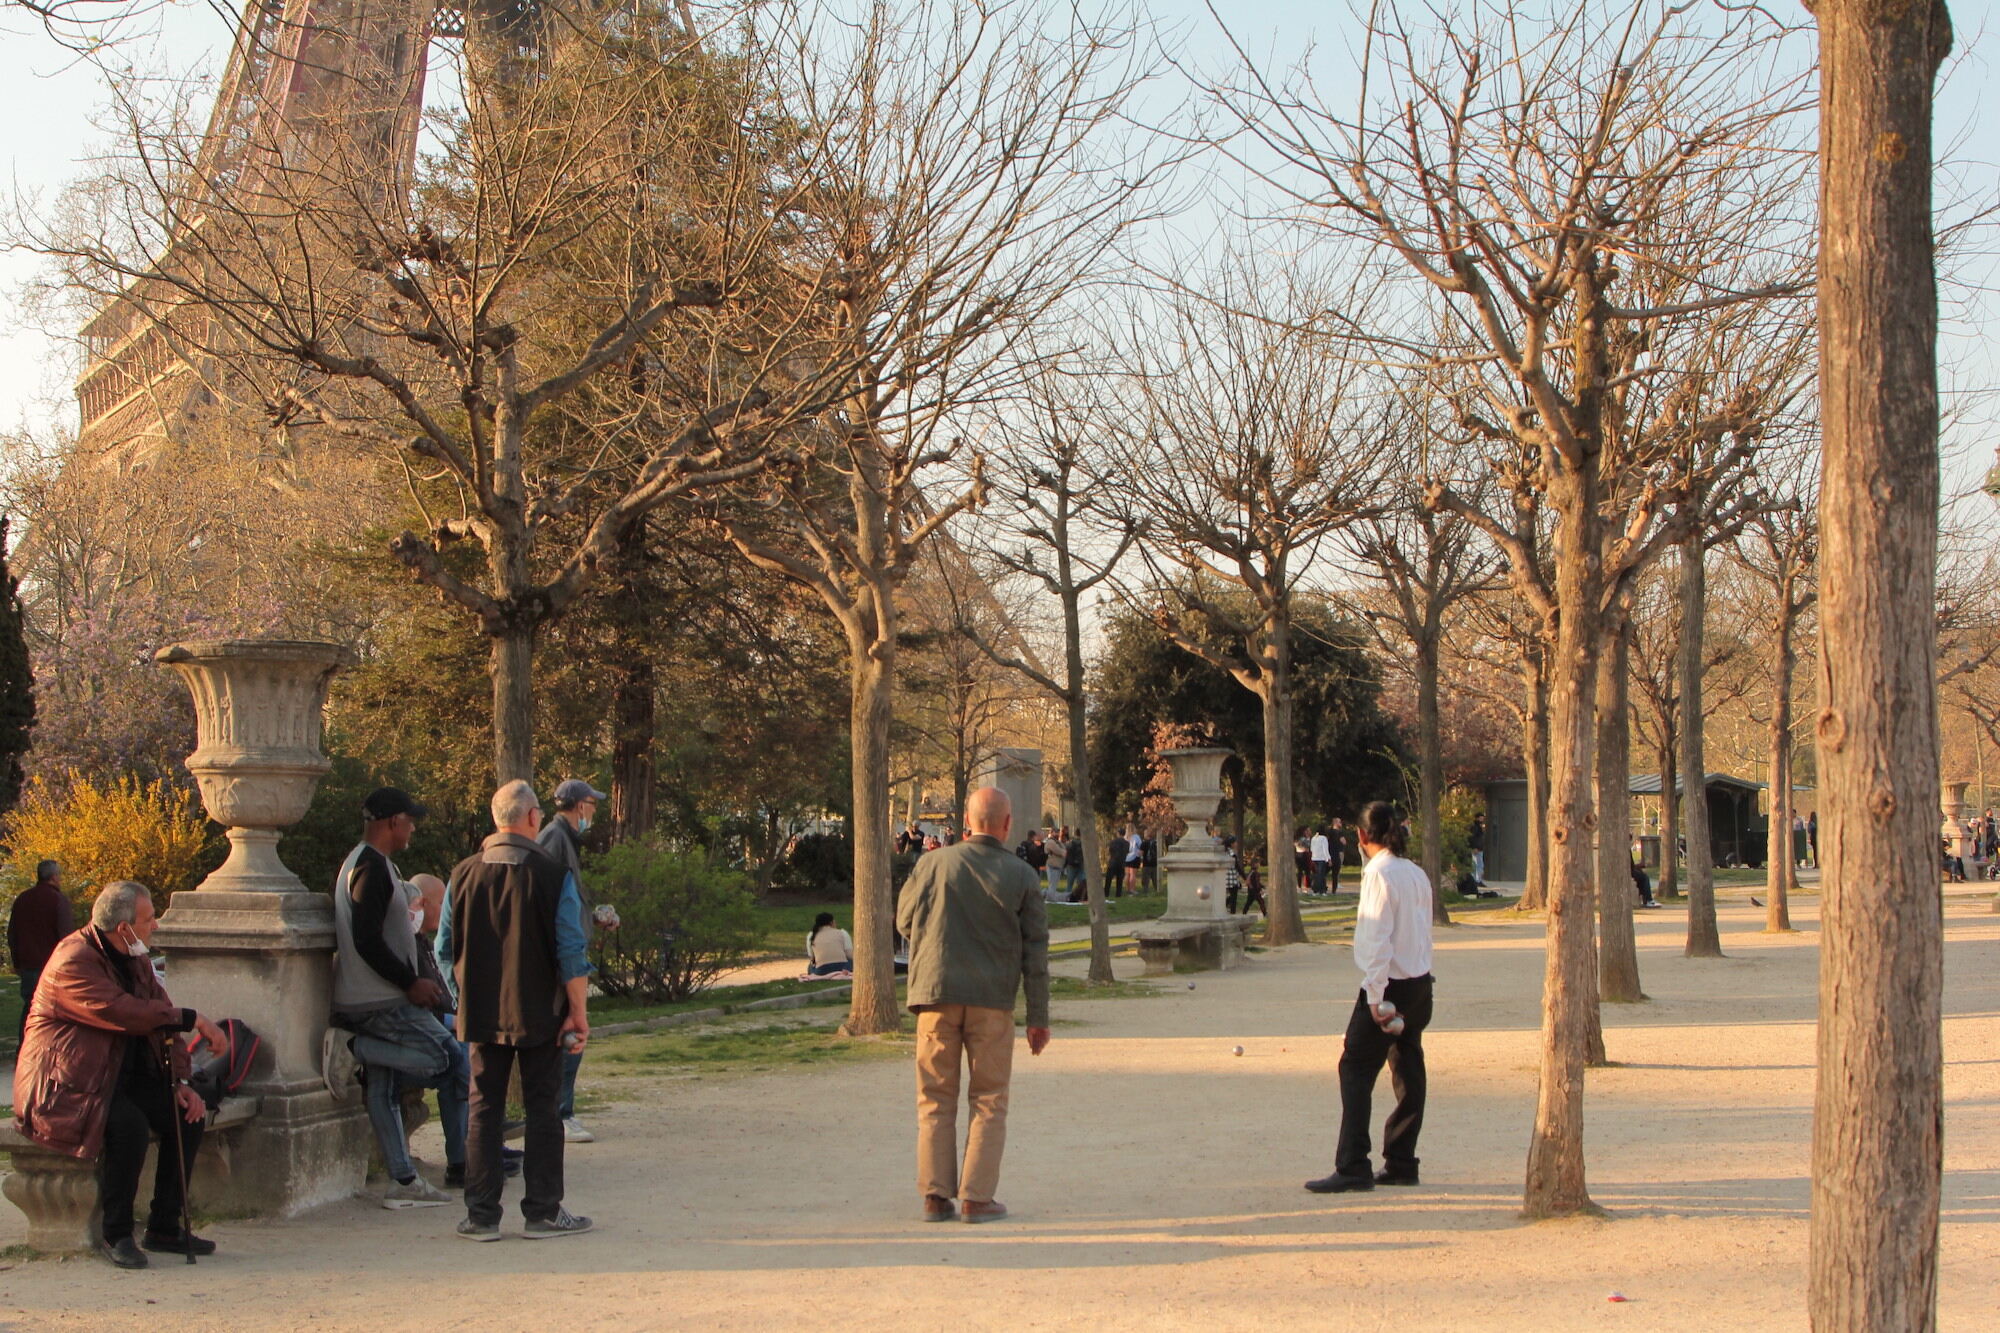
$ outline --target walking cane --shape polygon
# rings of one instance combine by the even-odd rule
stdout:
[[[170,1113],[181,1198],[181,1232],[186,1264],[195,1264],[187,1169],[184,1145],[184,1113],[178,1098],[178,1085],[171,1082],[173,1065],[166,1045],[173,1039],[156,1033],[156,1052],[162,1067],[176,1091],[170,1095]]]

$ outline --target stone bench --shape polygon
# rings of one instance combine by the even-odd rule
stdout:
[[[71,1254],[93,1249],[101,1222],[98,1209],[97,1162],[47,1150],[24,1137],[10,1120],[0,1123],[0,1148],[9,1154],[13,1168],[0,1185],[0,1191],[23,1212],[28,1222],[27,1245],[43,1254]],[[211,1120],[190,1173],[190,1199],[226,1185],[232,1172],[237,1131],[255,1119],[261,1104],[258,1097],[226,1096]],[[156,1141],[141,1179],[139,1205],[142,1210],[150,1195],[153,1165],[160,1147]]]
[[[1248,916],[1221,916],[1208,921],[1190,922],[1155,921],[1138,927],[1133,932],[1143,966],[1143,975],[1152,976],[1203,970],[1225,970],[1244,962],[1248,933],[1255,919]]]

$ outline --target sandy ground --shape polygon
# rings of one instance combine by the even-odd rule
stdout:
[[[914,1221],[912,1081],[906,1058],[736,1078],[648,1083],[592,1116],[602,1141],[569,1150],[569,1202],[599,1221],[596,1234],[559,1243],[471,1246],[450,1237],[456,1209],[388,1212],[356,1200],[284,1224],[215,1224],[223,1253],[193,1269],[162,1262],[147,1274],[120,1274],[94,1261],[31,1261],[0,1273],[0,1329],[784,1329],[822,1325],[877,1328],[1517,1329],[1802,1329],[1817,921],[1808,898],[1796,937],[1767,937],[1740,895],[1723,907],[1725,961],[1683,960],[1677,912],[1642,915],[1642,965],[1651,1003],[1606,1010],[1612,1068],[1591,1074],[1588,1105],[1591,1189],[1613,1219],[1525,1225],[1515,1217],[1533,1097],[1541,929],[1532,923],[1468,924],[1441,936],[1423,1187],[1325,1201],[1299,1186],[1329,1168],[1337,1099],[1332,1072],[1354,974],[1344,948],[1304,945],[1145,999],[1059,1003],[1056,1041],[1040,1059],[1018,1056],[1002,1225],[926,1226]],[[2000,919],[1970,894],[1947,907],[1947,1146],[1941,1287],[1945,1328],[1991,1329],[2000,1303]],[[19,1215],[0,1208],[0,1245],[21,1239]]]

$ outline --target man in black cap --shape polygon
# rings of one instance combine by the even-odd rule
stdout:
[[[411,1086],[437,1089],[441,1124],[446,1130],[447,1177],[463,1178],[469,1071],[466,1053],[437,1016],[446,999],[444,988],[421,971],[417,938],[424,912],[421,891],[403,879],[389,858],[406,850],[426,809],[403,790],[384,787],[371,793],[363,802],[363,837],[341,866],[332,894],[337,948],[333,977],[333,1013],[323,1048],[324,1073],[330,1092],[343,1101],[352,1088],[354,1063],[363,1066],[367,1110],[391,1183],[381,1202],[389,1209],[448,1205],[452,1199],[418,1173],[408,1154],[400,1094]]]
[[[558,817],[543,824],[537,839],[547,852],[566,867],[577,883],[581,934],[589,939],[596,910],[583,888],[581,865],[581,837],[590,828],[599,802],[607,796],[582,779],[570,778],[557,785],[552,800]],[[582,1050],[564,1052],[559,1108],[566,1143],[594,1143],[594,1134],[575,1115],[576,1082],[583,1058]]]

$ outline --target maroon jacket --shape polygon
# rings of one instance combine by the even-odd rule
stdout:
[[[39,882],[17,896],[11,910],[8,927],[8,941],[13,967],[18,976],[33,976],[43,971],[58,942],[75,930],[72,904],[59,888],[45,881]]]
[[[44,971],[31,1005],[16,1066],[13,1103],[16,1127],[23,1135],[46,1148],[84,1159],[96,1158],[102,1150],[105,1123],[130,1039],[145,1040],[157,1033],[185,1032],[193,1027],[193,1011],[172,1005],[148,960],[128,957],[120,946],[89,925],[59,942]],[[190,1063],[185,1045],[170,1037],[165,1042],[174,1079],[187,1077]]]

